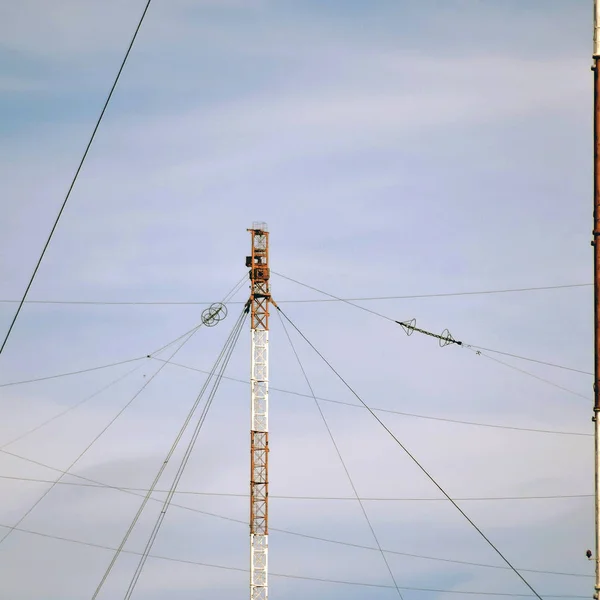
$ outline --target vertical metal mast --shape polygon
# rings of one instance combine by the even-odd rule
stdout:
[[[250,231],[252,239],[252,255],[246,258],[246,266],[250,268],[251,292],[250,298],[251,306],[251,469],[250,494],[250,600],[267,600],[268,596],[268,411],[268,343],[270,290],[269,281],[269,236],[266,223],[254,223]]]
[[[600,488],[600,330],[600,272],[600,138],[600,72],[600,0],[594,0],[594,36],[593,55],[594,91],[594,224],[592,244],[594,248],[594,315],[595,355],[594,366],[595,370],[594,383],[594,411],[595,461],[595,590],[594,598],[598,599],[600,594],[600,502],[599,498]]]

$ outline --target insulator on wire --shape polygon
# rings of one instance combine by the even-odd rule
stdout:
[[[439,337],[439,343],[440,347],[444,347],[448,345],[456,343],[456,342],[452,335],[449,331],[448,329],[445,329]]]
[[[413,332],[414,334],[416,323],[416,319],[414,318],[409,321],[399,323],[405,332],[408,336],[412,335]]]
[[[227,309],[225,305],[221,303],[214,303],[209,307],[205,309],[202,313],[201,318],[203,325],[207,327],[212,327],[216,325],[221,321],[226,318],[227,314]]]
[[[409,336],[416,331],[422,334],[438,339],[440,347],[444,347],[453,344],[461,346],[464,344],[461,341],[455,340],[447,328],[440,334],[436,334],[416,327],[416,319],[414,318],[409,321],[400,322],[399,320],[394,322],[400,325],[407,335]]]

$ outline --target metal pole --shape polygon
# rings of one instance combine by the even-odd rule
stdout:
[[[594,221],[592,245],[594,249],[594,335],[595,339],[594,346],[595,355],[594,360],[594,404],[595,468],[594,480],[595,488],[595,588],[594,598],[598,600],[600,595],[600,502],[599,498],[600,488],[600,319],[600,276],[599,272],[600,264],[600,204],[600,141],[599,137],[600,115],[600,0],[594,0],[594,31],[593,54],[594,90],[594,212],[593,217]]]
[[[252,238],[252,254],[246,258],[246,266],[250,267],[251,291],[251,425],[251,469],[250,492],[250,600],[267,600],[268,596],[268,394],[268,378],[269,374],[268,361],[269,352],[268,343],[270,291],[269,249],[267,225],[263,223],[255,223],[250,231]]]

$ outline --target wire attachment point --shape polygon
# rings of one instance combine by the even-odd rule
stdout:
[[[207,327],[213,327],[226,318],[227,314],[227,309],[225,304],[221,303],[213,303],[212,305],[203,311],[201,317],[203,325]]]

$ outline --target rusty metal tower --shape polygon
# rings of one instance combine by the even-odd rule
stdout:
[[[593,238],[592,245],[594,249],[594,348],[595,352],[594,365],[594,411],[593,415],[595,444],[595,538],[595,575],[594,598],[598,599],[600,595],[600,0],[594,0],[594,22],[593,51],[594,91],[594,180]]]
[[[268,596],[268,407],[268,356],[269,306],[271,301],[269,280],[270,276],[269,263],[269,235],[266,223],[254,223],[252,229],[247,230],[252,234],[251,255],[246,258],[246,266],[250,268],[251,292],[250,296],[251,312],[251,463],[250,486],[250,600],[267,600]]]

